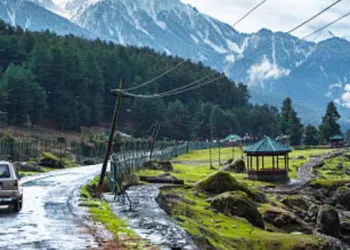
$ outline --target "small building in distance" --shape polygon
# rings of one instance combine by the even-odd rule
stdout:
[[[265,138],[256,143],[249,146],[244,150],[246,154],[247,159],[248,179],[253,180],[257,180],[261,181],[285,183],[289,180],[288,174],[289,164],[289,154],[292,150],[289,146],[284,145],[269,137],[265,137]]]
[[[329,138],[330,143],[330,147],[333,148],[340,148],[344,147],[344,137],[341,135],[336,135]]]

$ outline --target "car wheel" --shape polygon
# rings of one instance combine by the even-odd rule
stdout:
[[[23,198],[22,196],[16,200],[14,204],[14,209],[16,213],[18,213],[22,210],[23,202]]]

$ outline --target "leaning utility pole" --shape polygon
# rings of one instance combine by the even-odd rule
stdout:
[[[156,122],[154,130],[152,136],[152,141],[150,154],[149,159],[152,159],[153,155],[154,148],[156,139],[158,135],[160,128],[160,124],[157,122]]]
[[[101,171],[99,183],[99,187],[101,187],[103,183],[110,155],[112,147],[113,140],[117,122],[119,111],[121,100],[123,96],[124,80],[124,78],[121,78],[120,82],[120,86],[119,90],[116,91],[117,94],[117,98],[114,111],[113,119],[111,124],[110,133],[106,150],[106,153]]]

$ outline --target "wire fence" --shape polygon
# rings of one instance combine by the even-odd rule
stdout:
[[[121,186],[121,182],[130,176],[134,173],[142,169],[144,163],[152,159],[163,161],[169,160],[178,156],[189,152],[194,150],[207,149],[211,147],[210,142],[200,142],[178,141],[160,141],[156,142],[152,152],[152,145],[151,141],[147,142],[147,141],[140,142],[134,141],[135,142],[130,142],[129,147],[124,148],[119,151],[114,151],[114,153],[111,157],[111,166],[110,183],[114,192]]]

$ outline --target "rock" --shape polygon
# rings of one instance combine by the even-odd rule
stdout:
[[[262,217],[257,208],[254,202],[249,198],[247,194],[241,191],[237,191],[233,192],[227,192],[217,196],[212,199],[211,205],[214,209],[226,215],[231,216],[236,216],[244,218],[253,225],[260,228],[264,229],[264,223]]]
[[[309,207],[308,211],[308,215],[313,218],[316,217],[317,217],[318,212],[319,210],[319,206],[315,204],[313,204]]]
[[[52,168],[57,169],[63,169],[64,167],[64,165],[62,161],[56,156],[50,153],[43,153],[41,159],[40,157],[39,164],[40,166]]]
[[[225,165],[221,168],[220,167],[220,171],[234,172],[237,173],[245,173],[246,171],[246,169],[244,160],[240,159],[236,159],[236,160],[230,163]]]
[[[23,162],[19,162],[15,163],[15,165],[18,171],[29,172],[36,172],[41,173],[46,172],[39,166],[37,166],[29,163]]]
[[[284,231],[288,233],[291,233],[296,231],[301,232],[308,234],[312,234],[312,230],[307,224],[294,214],[288,211],[284,210],[268,210],[264,212],[263,217],[264,221],[265,221]]]
[[[298,160],[302,160],[307,159],[303,156],[296,156],[295,159]]]
[[[336,166],[336,167],[338,170],[342,170],[344,168],[342,163],[338,163]]]
[[[287,206],[291,208],[295,208],[304,210],[308,210],[310,204],[302,197],[300,196],[290,196],[281,200],[282,203]]]
[[[350,175],[350,170],[346,170],[345,173],[346,175]]]
[[[160,169],[166,172],[173,172],[174,170],[171,162],[169,161],[164,161],[162,162],[158,162],[159,169]]]
[[[332,204],[335,205],[339,205],[343,207],[348,210],[350,210],[350,189],[346,187],[339,187],[334,193],[332,197]]]
[[[317,218],[317,225],[325,234],[336,237],[340,235],[340,222],[338,213],[335,209],[330,206],[326,205],[320,207]]]
[[[234,160],[235,159],[231,158],[225,162],[224,165],[227,165],[231,164]]]
[[[160,170],[166,172],[173,172],[174,170],[172,165],[170,161],[159,162],[156,160],[148,160],[150,161],[146,161],[143,165],[143,168],[154,170]]]
[[[350,221],[344,221],[342,222],[341,223],[341,228],[340,228],[342,235],[350,235]]]
[[[220,194],[229,191],[244,191],[241,189],[247,189],[241,185],[237,180],[228,173],[226,172],[215,172],[204,179],[200,181],[195,184],[196,188],[211,194]]]
[[[95,165],[98,164],[94,161],[96,160],[91,159],[86,159],[83,161],[83,165],[88,166]]]

